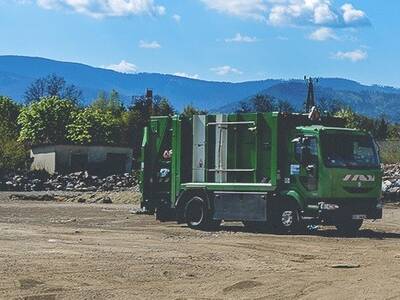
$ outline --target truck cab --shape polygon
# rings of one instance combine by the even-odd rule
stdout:
[[[303,218],[310,221],[321,221],[325,224],[336,225],[342,230],[344,226],[352,229],[359,228],[363,219],[378,219],[382,217],[382,204],[380,203],[382,175],[377,147],[372,137],[367,133],[358,130],[316,125],[314,126],[300,126],[295,129],[291,137],[290,162],[283,194],[290,195],[298,200],[303,209],[301,213]]]

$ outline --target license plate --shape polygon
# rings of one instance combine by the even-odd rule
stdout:
[[[352,215],[352,219],[355,220],[362,220],[367,218],[367,216],[365,215]]]

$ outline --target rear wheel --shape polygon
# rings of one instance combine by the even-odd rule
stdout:
[[[207,230],[216,229],[220,226],[221,222],[220,220],[212,220],[211,215],[209,211],[205,200],[198,196],[194,196],[194,197],[190,199],[187,203],[185,207],[185,220],[188,226],[193,229],[202,230]]]
[[[352,235],[357,233],[361,227],[363,223],[363,220],[354,220],[350,219],[348,220],[344,220],[336,224],[336,227],[339,233],[347,235]]]

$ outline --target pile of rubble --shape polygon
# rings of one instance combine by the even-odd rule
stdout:
[[[109,191],[124,191],[129,190],[138,191],[138,181],[137,176],[134,176],[128,173],[121,175],[113,175],[105,177],[94,176],[85,171],[86,172],[80,172],[64,175],[55,174],[51,176],[47,176],[42,174],[34,173],[15,175],[10,175],[0,178],[0,191],[69,191],[86,192]]]
[[[385,165],[384,168],[384,173],[382,187],[382,191],[384,195],[384,197],[388,200],[399,200],[400,198],[400,164],[394,164],[390,165]]]

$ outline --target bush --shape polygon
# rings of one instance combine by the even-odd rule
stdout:
[[[24,145],[14,139],[2,138],[0,140],[0,174],[21,169],[26,169],[29,156],[28,158],[28,152]]]
[[[399,163],[400,161],[400,141],[391,141],[387,140],[389,141],[383,141],[379,142],[380,151],[380,155],[382,163],[387,164],[392,164]]]

